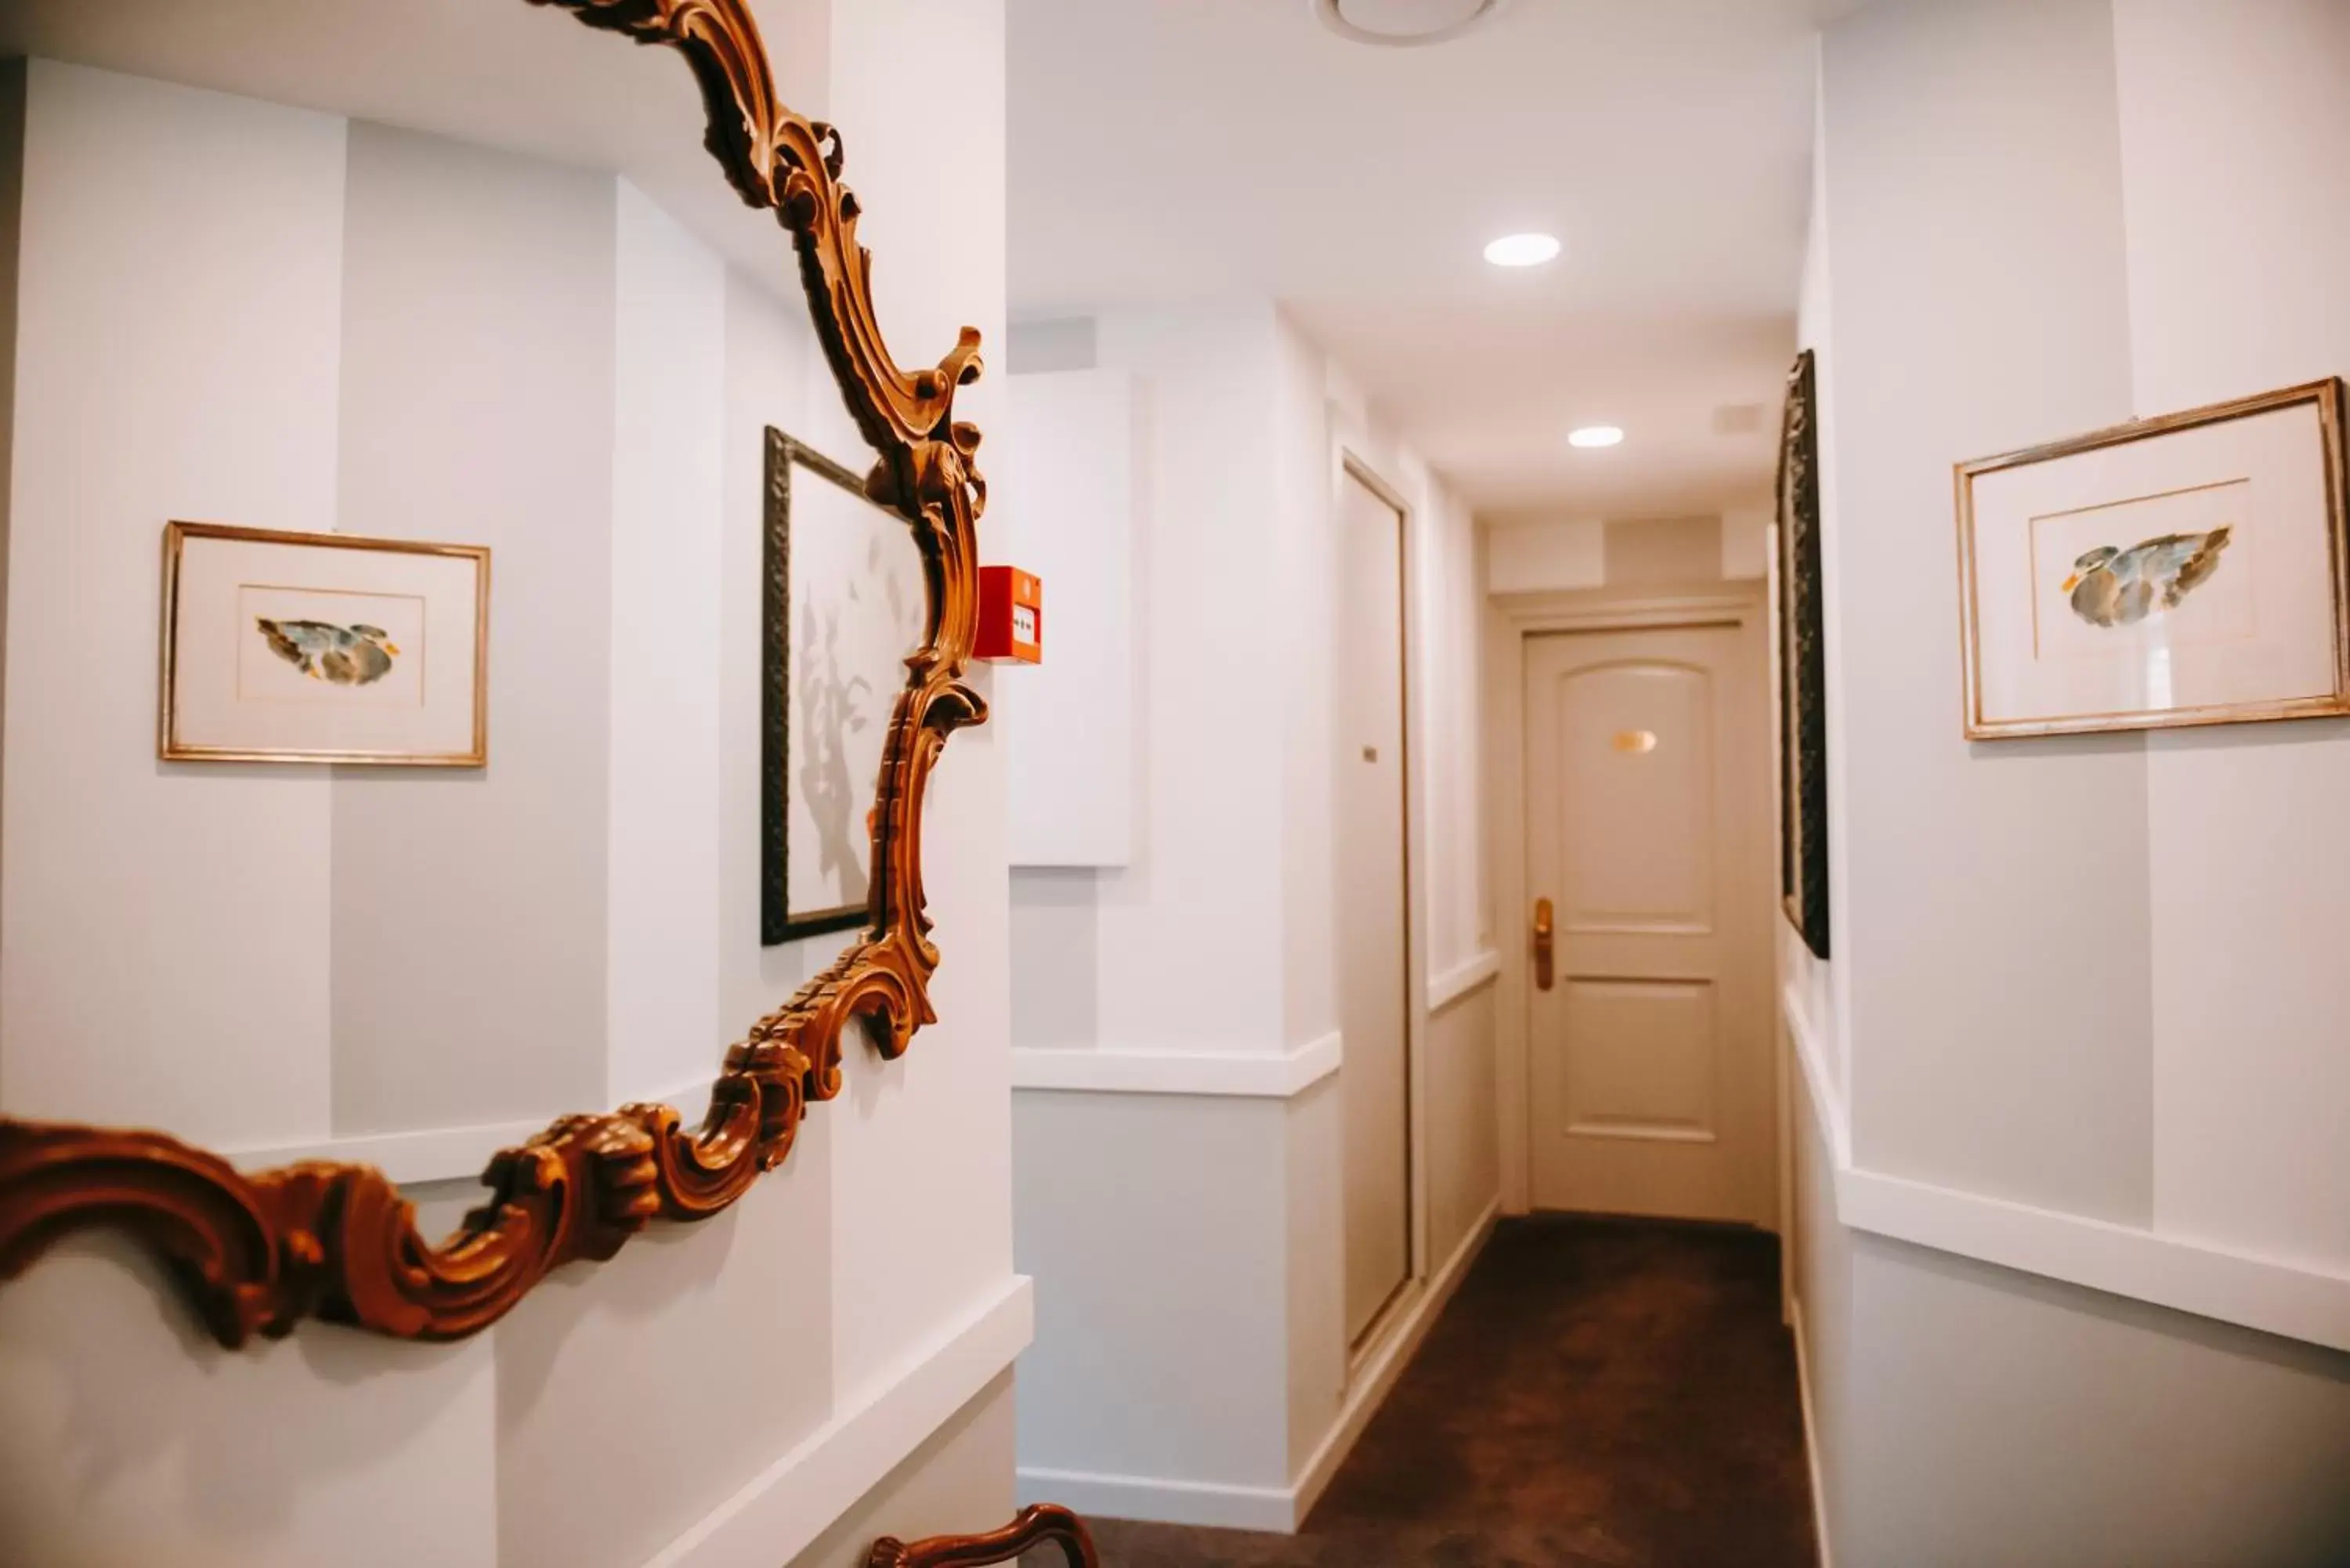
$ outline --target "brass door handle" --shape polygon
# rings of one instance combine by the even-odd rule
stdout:
[[[1539,989],[1545,991],[1552,989],[1554,981],[1554,914],[1552,901],[1545,897],[1535,900],[1533,925],[1533,950],[1535,970],[1535,981]]]

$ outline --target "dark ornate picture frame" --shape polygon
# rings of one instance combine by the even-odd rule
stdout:
[[[763,945],[770,946],[847,929],[884,918],[879,897],[887,886],[876,862],[866,903],[816,909],[793,909],[789,898],[790,836],[788,828],[792,764],[790,732],[792,667],[791,582],[791,527],[795,467],[801,468],[863,500],[866,483],[848,469],[771,425],[764,431],[763,533],[761,775],[761,923]]]
[[[1830,956],[1825,666],[1815,362],[1812,350],[1800,353],[1788,375],[1777,484],[1777,597],[1781,778],[1781,889],[1786,915],[1811,951],[1824,961]]]
[[[841,136],[778,102],[773,69],[745,0],[530,0],[637,43],[678,49],[696,76],[708,114],[704,143],[746,204],[773,211],[792,237],[816,331],[849,411],[878,459],[861,486],[867,497],[907,518],[922,558],[927,599],[924,635],[892,710],[875,798],[872,898],[864,930],[843,952],[726,1051],[700,1127],[689,1129],[674,1106],[648,1103],[561,1117],[525,1143],[495,1154],[483,1178],[491,1193],[447,1238],[428,1240],[397,1185],[375,1167],[316,1160],[254,1173],[160,1132],[0,1118],[0,1280],[19,1275],[64,1236],[98,1228],[126,1232],[164,1258],[211,1334],[229,1348],[286,1333],[312,1315],[408,1340],[455,1340],[494,1324],[559,1265],[608,1259],[652,1220],[703,1220],[726,1209],[789,1156],[806,1103],[840,1093],[842,1039],[854,1020],[886,1058],[902,1054],[919,1027],[935,1021],[927,984],[940,960],[924,909],[920,842],[925,784],[950,734],[986,720],[985,703],[963,680],[979,624],[976,528],[987,491],[975,465],[980,431],[953,417],[956,391],[980,376],[979,334],[969,327],[936,367],[904,371],[888,351],[869,294],[870,254],[857,244],[858,200],[841,182]]]

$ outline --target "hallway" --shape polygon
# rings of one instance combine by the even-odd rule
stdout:
[[[1794,1347],[1779,1319],[1777,1241],[1757,1231],[1643,1221],[1548,1216],[1505,1220],[1299,1534],[1291,1536],[1102,1521],[1095,1528],[1104,1563],[1118,1568],[1368,1568],[1389,1563],[1459,1568],[1794,1568],[1815,1562]]]

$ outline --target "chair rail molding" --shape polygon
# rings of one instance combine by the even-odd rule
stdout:
[[[1859,1167],[1851,1158],[1846,1107],[1828,1075],[1822,1044],[1795,992],[1783,990],[1782,1009],[1804,1081],[1830,1141],[1837,1219],[1847,1227],[2337,1350],[2350,1351],[2350,1277],[2135,1227],[1999,1199]]]
[[[1351,1369],[1342,1407],[1286,1486],[1251,1485],[1223,1481],[1024,1467],[1017,1473],[1023,1500],[1059,1499],[1084,1512],[1108,1518],[1142,1518],[1201,1526],[1293,1533],[1301,1525],[1378,1411],[1491,1238],[1501,1210],[1498,1199],[1489,1202],[1449,1256],[1427,1278],[1408,1283],[1363,1358]]]
[[[1498,950],[1489,948],[1482,950],[1451,968],[1430,976],[1428,982],[1428,1012],[1432,1014],[1442,1012],[1459,1001],[1497,979],[1501,971],[1501,958]]]
[[[378,1134],[355,1134],[307,1142],[248,1146],[219,1151],[240,1169],[257,1169],[312,1161],[373,1166],[398,1185],[477,1178],[499,1151],[525,1141],[549,1124],[551,1115],[490,1123],[470,1124]],[[708,1077],[699,1076],[664,1090],[655,1097],[665,1104],[689,1105],[712,1087]]]
[[[1299,1095],[1340,1069],[1343,1056],[1343,1035],[1334,1031],[1287,1052],[1195,1051],[1178,1048],[1015,1049],[1011,1053],[1014,1090],[1285,1098]]]

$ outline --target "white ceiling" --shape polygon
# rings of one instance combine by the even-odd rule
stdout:
[[[446,135],[472,142],[625,174],[733,261],[791,296],[799,290],[791,244],[773,215],[746,207],[702,146],[703,106],[690,69],[676,53],[588,28],[562,11],[514,0],[0,0],[0,54],[40,56]],[[804,112],[822,111],[811,99],[826,75],[819,41],[801,15],[807,7],[750,0],[776,66],[785,100]]]
[[[1310,0],[1010,0],[1010,279],[1014,318],[1035,320],[1144,304],[1270,296],[1366,389],[1381,413],[1486,515],[1665,516],[1766,498],[1773,480],[1780,386],[1790,357],[1809,187],[1815,27],[1856,0],[1515,0],[1468,36],[1428,47],[1379,47],[1343,40],[1316,23]],[[1557,234],[1566,254],[1546,267],[1508,272],[1482,261],[1487,239],[1523,229]],[[1568,447],[1567,430],[1596,421],[1624,426],[1624,445],[1593,452]],[[1760,431],[1717,436],[1717,407],[1763,403]]]

